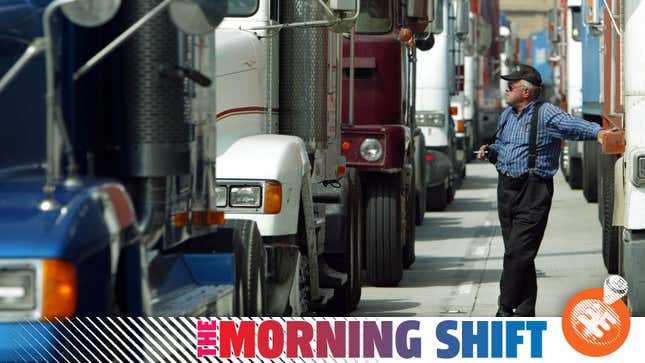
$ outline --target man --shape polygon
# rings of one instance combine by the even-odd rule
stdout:
[[[494,162],[499,173],[498,186],[498,213],[502,231],[505,249],[500,287],[499,306],[496,316],[534,316],[537,293],[536,271],[534,262],[545,230],[553,194],[553,176],[557,173],[561,139],[584,140],[597,138],[599,142],[607,131],[597,124],[573,117],[554,105],[538,102],[542,81],[539,72],[527,65],[520,64],[514,68],[512,73],[501,77],[509,83],[504,96],[509,107],[501,114],[494,144],[481,146],[478,153],[478,159]],[[532,136],[532,123],[537,123],[536,133]],[[532,119],[537,108],[537,120]]]

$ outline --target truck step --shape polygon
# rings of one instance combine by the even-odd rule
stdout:
[[[233,304],[234,290],[233,285],[206,285],[202,286],[194,285],[189,285],[182,288],[154,298],[152,302],[152,316],[166,317],[171,316],[233,316]]]

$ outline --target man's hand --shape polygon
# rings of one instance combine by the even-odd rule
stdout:
[[[604,136],[609,133],[613,131],[612,130],[602,129],[597,134],[597,141],[601,144],[603,144],[604,140]]]
[[[477,158],[480,160],[484,160],[487,161],[489,160],[490,146],[487,144],[483,145],[481,145],[477,154]]]

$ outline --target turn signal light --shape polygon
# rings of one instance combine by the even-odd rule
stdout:
[[[192,211],[192,221],[193,225],[221,225],[225,224],[225,217],[224,212],[218,211]]]
[[[75,314],[77,299],[77,285],[76,272],[74,266],[70,263],[66,261],[50,259],[43,260],[43,284],[42,319],[49,320],[57,318],[71,317]]]
[[[175,214],[173,217],[173,224],[177,227],[183,227],[188,225],[190,220],[188,212],[180,212],[182,213]]]
[[[451,106],[449,109],[449,111],[450,115],[454,116],[458,114],[458,107],[454,106]]]
[[[412,38],[412,31],[408,28],[402,28],[399,33],[400,41],[405,42],[407,42],[411,40]]]
[[[337,174],[340,175],[344,175],[346,172],[346,167],[344,166],[338,166],[337,169]]]
[[[351,145],[348,141],[344,141],[341,146],[342,150],[345,151],[349,150],[351,146]]]
[[[457,120],[456,125],[456,132],[460,133],[464,133],[465,131],[465,124],[463,120]]]
[[[267,182],[265,185],[264,214],[277,214],[281,211],[282,201],[282,188],[281,183],[277,182]]]

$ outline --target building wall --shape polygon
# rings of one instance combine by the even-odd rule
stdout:
[[[512,28],[513,33],[517,34],[519,38],[526,38],[532,33],[545,30],[547,29],[547,14],[549,10],[557,6],[559,0],[500,0],[500,7],[501,11],[506,12]]]

